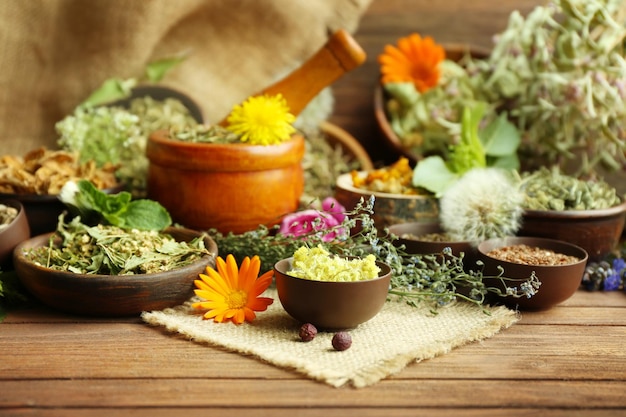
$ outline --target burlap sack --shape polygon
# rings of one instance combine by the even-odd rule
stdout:
[[[217,122],[226,115],[232,106],[279,79],[298,66],[324,44],[329,34],[341,28],[354,33],[361,15],[372,0],[42,0],[1,0],[0,9],[0,154],[21,154],[40,145],[56,147],[55,123],[67,115],[108,77],[140,77],[146,64],[157,59],[187,52],[189,57],[163,80],[163,84],[178,88],[190,94],[201,106],[206,119]]]

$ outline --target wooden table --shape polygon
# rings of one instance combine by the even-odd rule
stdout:
[[[146,325],[138,319],[94,319],[64,315],[41,307],[11,312],[0,326],[0,416],[188,416],[303,416],[350,417],[418,415],[433,416],[592,416],[626,415],[626,295],[622,293],[579,293],[562,305],[546,312],[524,313],[519,323],[487,340],[456,349],[449,354],[414,365],[373,386],[357,390],[349,388],[336,389],[248,357],[197,344]],[[372,93],[379,72],[375,59],[385,45],[415,30],[444,42],[466,42],[489,47],[491,36],[505,26],[510,11],[518,7],[524,13],[543,1],[533,0],[490,1],[374,0],[355,36],[369,55],[366,64],[335,84],[336,110],[331,120],[358,137],[377,162],[396,158],[382,147],[372,113]]]
[[[485,341],[461,347],[444,356],[409,366],[399,373],[370,387],[360,389],[331,387],[247,357],[191,342],[149,326],[138,319],[94,319],[65,315],[42,308],[13,311],[0,326],[0,415],[5,416],[189,416],[305,416],[348,417],[419,415],[432,416],[595,416],[626,415],[626,295],[622,293],[591,293],[580,291],[563,305],[544,312],[524,313],[520,322]]]

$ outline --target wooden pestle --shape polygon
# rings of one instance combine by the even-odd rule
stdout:
[[[348,72],[363,64],[367,55],[347,31],[341,29],[333,34],[324,46],[301,66],[284,78],[253,96],[282,94],[286,101],[292,114],[297,117],[310,101],[326,87]],[[219,123],[223,126],[227,125],[227,117]]]

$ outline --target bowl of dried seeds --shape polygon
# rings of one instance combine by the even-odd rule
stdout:
[[[526,193],[525,210],[523,215],[521,228],[517,234],[521,236],[544,237],[569,242],[579,246],[586,250],[591,261],[601,260],[617,247],[626,221],[626,202],[618,196],[615,188],[600,180],[582,180],[545,168],[524,175],[522,179],[522,190]]]
[[[217,245],[208,235],[192,230],[170,226],[161,232],[132,230],[127,231],[111,226],[86,226],[74,221],[68,224],[61,232],[39,235],[21,243],[14,250],[14,266],[18,277],[27,290],[40,301],[50,307],[73,314],[114,317],[136,315],[144,311],[157,310],[182,304],[193,296],[194,280],[209,266],[214,267],[217,254]]]
[[[545,310],[563,302],[572,296],[580,286],[588,258],[587,252],[582,248],[567,242],[552,239],[533,237],[508,237],[485,240],[478,245],[478,252],[480,259],[484,264],[483,272],[490,285],[500,288],[503,293],[507,293],[507,287],[514,287],[521,284],[534,274],[541,283],[536,294],[529,298],[520,298],[506,297],[502,298],[505,304],[512,308],[518,308],[524,310]],[[504,279],[495,278],[499,276]]]

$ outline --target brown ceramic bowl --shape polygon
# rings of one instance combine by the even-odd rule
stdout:
[[[18,201],[23,205],[29,225],[31,236],[36,236],[55,231],[57,227],[59,215],[64,212],[68,208],[59,200],[57,195],[17,194],[0,194],[0,199],[9,199]],[[102,191],[108,193],[117,193],[124,189],[123,184]]]
[[[412,223],[403,223],[392,225],[388,227],[389,232],[399,237],[393,243],[397,245],[404,245],[406,253],[411,254],[441,254],[445,248],[450,248],[453,255],[459,257],[462,252],[464,257],[463,261],[464,267],[468,269],[475,269],[477,257],[476,245],[468,241],[436,241],[420,239],[420,236],[444,232],[439,222],[425,223],[414,222]]]
[[[353,328],[371,319],[380,311],[386,300],[388,293],[391,276],[391,267],[381,262],[376,262],[381,270],[379,277],[371,280],[348,282],[333,282],[309,280],[291,276],[286,273],[291,269],[292,258],[287,258],[276,263],[274,267],[277,291],[280,301],[287,313],[297,320],[303,323],[310,323],[321,329],[329,330]]]
[[[15,200],[0,200],[0,204],[18,209],[18,215],[7,225],[0,229],[0,269],[5,270],[12,267],[12,254],[14,249],[17,245],[30,238],[30,229],[25,211],[21,203]]]
[[[371,195],[375,197],[374,210],[372,217],[377,228],[383,228],[393,224],[415,222],[436,222],[439,218],[439,204],[437,199],[431,196],[419,195],[411,195],[384,193],[354,187],[351,174],[341,174],[337,179],[335,189],[335,198],[348,210],[353,210],[360,200],[368,201]],[[366,175],[366,172],[362,171],[358,175]]]
[[[522,225],[518,235],[550,238],[565,241],[579,246],[587,251],[590,261],[598,261],[607,256],[618,244],[624,228],[626,217],[626,201],[621,204],[607,209],[589,210],[546,211],[536,210],[528,210],[523,214]]]
[[[504,238],[492,239],[479,243],[478,248],[479,257],[485,263],[484,270],[485,276],[495,276],[499,274],[498,265],[504,269],[503,276],[513,280],[508,282],[508,286],[519,286],[524,281],[529,278],[534,271],[541,284],[536,294],[530,298],[522,297],[523,298],[506,297],[502,298],[503,302],[510,307],[525,310],[543,310],[548,309],[570,298],[580,286],[588,258],[587,252],[581,247],[562,241],[551,239],[531,237],[508,237]],[[578,257],[579,261],[571,264],[552,266],[546,266],[528,265],[503,261],[487,255],[492,250],[503,247],[521,244],[551,250],[557,253]],[[490,284],[504,290],[499,280],[489,279]]]
[[[386,103],[388,98],[385,93],[382,84],[377,83],[374,93],[374,112],[376,121],[383,139],[388,146],[397,153],[406,157],[414,163],[422,158],[422,155],[414,149],[405,146],[401,140],[392,128],[386,112]],[[468,52],[473,58],[482,59],[488,57],[489,51],[483,48],[468,45],[458,44],[445,44],[444,47],[446,54],[446,59],[456,62],[460,61]]]
[[[122,275],[95,275],[77,274],[70,272],[53,270],[36,265],[27,259],[24,253],[30,249],[47,245],[51,234],[43,234],[30,239],[17,246],[14,252],[14,264],[18,277],[28,291],[43,303],[58,310],[76,314],[111,317],[136,315],[144,311],[157,310],[182,304],[193,295],[194,281],[205,270],[206,266],[214,266],[217,253],[216,243],[209,237],[205,237],[204,242],[210,253],[194,263],[179,269],[154,274]],[[179,228],[169,228],[164,230],[179,241],[189,241],[199,236],[200,232]]]

